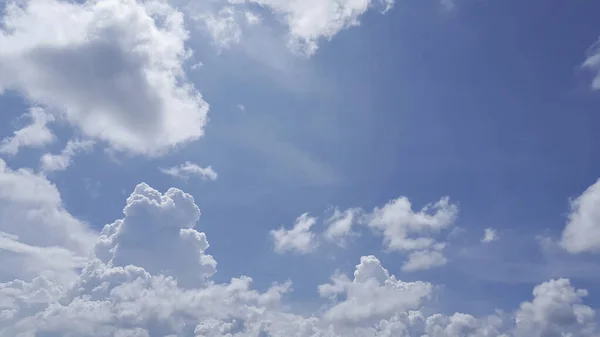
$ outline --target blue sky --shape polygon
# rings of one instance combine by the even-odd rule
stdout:
[[[242,298],[211,319],[224,322],[243,320],[235,336],[306,336],[287,327],[264,325],[286,313],[315,326],[307,336],[325,336],[328,325],[344,336],[384,336],[384,327],[373,328],[378,321],[396,322],[415,309],[428,320],[421,328],[405,322],[405,336],[597,336],[596,319],[584,313],[600,305],[597,254],[600,250],[600,188],[595,188],[600,166],[597,155],[600,96],[593,84],[600,70],[594,45],[600,35],[599,5],[592,2],[457,0],[451,5],[434,1],[339,1],[310,2],[265,0],[194,2],[175,0],[163,2],[102,0],[75,3],[47,0],[26,0],[22,12],[10,11],[13,1],[6,2],[0,40],[0,100],[0,135],[8,144],[14,132],[32,123],[24,113],[39,107],[50,121],[41,127],[54,135],[51,141],[40,140],[39,128],[24,136],[15,154],[3,149],[0,157],[6,164],[0,188],[12,192],[0,193],[0,239],[0,257],[28,267],[0,268],[0,282],[19,279],[36,287],[41,278],[65,291],[51,294],[36,313],[4,303],[23,301],[0,297],[0,309],[18,312],[6,320],[0,313],[0,337],[27,331],[36,336],[187,336],[209,319],[205,316],[188,317],[180,331],[171,323],[102,322],[107,330],[83,330],[66,320],[75,303],[72,296],[84,296],[88,290],[72,286],[107,282],[132,287],[133,281],[107,281],[85,272],[97,267],[107,275],[124,260],[149,272],[151,281],[167,275],[181,281],[187,277],[150,262],[188,260],[156,247],[182,247],[156,235],[169,226],[187,228],[182,219],[195,219],[188,199],[173,198],[174,207],[149,203],[138,210],[135,201],[150,198],[150,189],[165,193],[173,187],[190,194],[202,213],[195,230],[205,233],[210,246],[191,253],[215,257],[217,273],[203,275],[196,288],[206,292],[243,274],[253,278],[252,289],[268,294],[274,282],[293,284],[275,309],[259,301],[266,316],[252,319],[235,308],[249,306]],[[365,303],[356,287],[364,286],[357,275],[368,263],[382,292],[394,287],[377,278],[382,265],[401,282],[426,282],[434,287],[422,303],[370,303],[368,315],[347,303]],[[343,232],[343,246],[326,238],[327,220],[333,208],[356,210],[351,232]],[[63,221],[34,220],[37,213],[63,215],[86,235],[45,240],[30,233],[73,229]],[[43,166],[43,154],[58,154],[73,140],[89,142],[89,147],[75,150],[68,164],[58,170]],[[318,219],[299,236],[309,241],[285,241],[278,252],[275,230],[290,236],[296,218],[307,212]],[[316,290],[336,273],[349,275],[349,283],[333,303]],[[391,229],[394,239],[427,238],[443,246],[393,248],[383,228]],[[30,318],[51,317],[59,300],[67,323],[32,326]],[[216,171],[215,177],[175,170],[172,176],[163,172],[188,162]],[[405,196],[412,204],[411,212],[382,215],[386,204]],[[63,249],[74,263],[48,267],[51,247]],[[406,266],[412,254],[422,252],[438,259],[413,270]],[[450,204],[420,212],[422,208],[447,196]],[[104,296],[117,317],[119,300],[107,292]],[[98,248],[109,241],[116,246],[105,260]],[[60,202],[36,200],[43,193],[57,193]],[[412,298],[419,290],[388,294],[393,298]],[[25,178],[45,186],[30,194]],[[485,228],[494,230],[493,240],[482,242]],[[351,325],[337,316],[340,311],[354,317]],[[45,7],[55,11],[48,19],[38,17]],[[110,235],[106,224],[125,228]],[[116,19],[87,19],[108,13]],[[134,188],[143,181],[151,187],[142,191]],[[453,214],[452,220],[442,220],[443,210]],[[435,312],[444,316],[440,323],[431,318]],[[153,28],[166,34],[143,35]],[[192,94],[176,90],[193,85]],[[531,295],[536,284],[546,291]],[[13,283],[1,283],[3,289],[14,289]],[[586,299],[575,289],[588,289]],[[124,206],[137,210],[123,215]],[[159,302],[153,310],[168,310]],[[491,324],[490,314],[502,322]],[[473,321],[455,313],[469,314]]]

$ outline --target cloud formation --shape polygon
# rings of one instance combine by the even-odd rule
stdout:
[[[173,177],[181,179],[186,180],[192,176],[197,176],[204,180],[216,180],[218,176],[217,172],[213,170],[211,166],[204,168],[192,162],[187,161],[180,165],[167,168],[161,168],[160,171],[165,174]]]
[[[0,153],[12,155],[16,154],[21,147],[42,147],[54,141],[55,137],[51,130],[46,125],[54,121],[53,116],[47,113],[42,109],[37,107],[33,107],[23,116],[30,119],[31,123],[21,129],[14,132],[13,136],[8,137],[0,141]]]
[[[352,208],[342,211],[337,208],[332,208],[332,214],[327,217],[324,222],[327,228],[322,234],[327,240],[343,247],[350,237],[361,236],[360,232],[353,230],[357,224],[370,228],[375,234],[383,237],[384,246],[388,251],[405,253],[408,257],[403,267],[404,271],[409,272],[429,269],[445,265],[448,259],[442,254],[447,244],[442,241],[438,242],[437,237],[444,230],[452,226],[457,218],[458,205],[450,203],[449,198],[443,198],[435,203],[427,205],[417,212],[412,209],[412,205],[407,197],[400,197],[392,200],[382,207],[376,207],[370,213],[360,208]],[[271,233],[274,237],[277,233],[276,244],[276,251],[294,251],[305,253],[316,249],[316,234],[311,231],[311,227],[316,223],[317,218],[309,218],[305,214],[297,219],[312,219],[309,223],[298,221],[292,230],[287,231],[282,228]],[[293,249],[293,245],[302,249]]]
[[[105,0],[79,3],[54,0],[33,0],[25,2],[11,1],[7,2],[0,33],[0,92],[10,89],[17,91],[30,100],[52,108],[57,117],[65,120],[89,137],[106,142],[112,148],[138,154],[157,155],[177,145],[198,139],[202,134],[207,120],[208,104],[186,79],[182,66],[189,53],[184,46],[189,34],[184,27],[183,14],[163,1]]]
[[[71,233],[92,250],[81,266],[72,266],[71,272],[77,276],[68,283],[60,283],[45,276],[42,269],[37,276],[0,283],[0,337],[17,336],[113,336],[124,337],[157,336],[200,337],[308,336],[339,337],[428,336],[432,337],[551,336],[594,336],[597,332],[594,319],[595,310],[582,303],[588,292],[573,287],[567,279],[552,280],[535,287],[532,300],[523,302],[514,313],[494,313],[488,316],[478,317],[466,313],[440,314],[432,313],[431,299],[439,289],[430,283],[421,281],[405,282],[390,274],[375,256],[363,256],[355,268],[352,278],[340,272],[334,273],[330,282],[318,286],[318,294],[329,301],[322,312],[307,316],[296,313],[285,304],[285,295],[292,291],[291,281],[275,283],[263,292],[252,289],[252,278],[245,276],[235,277],[224,283],[216,283],[211,277],[216,271],[216,260],[205,252],[209,247],[206,235],[195,228],[201,212],[190,195],[173,187],[163,194],[144,183],[138,185],[127,199],[123,218],[105,226],[100,235],[90,237],[95,241],[88,246],[88,232],[75,231]],[[41,177],[27,171],[10,171],[4,167],[4,174],[45,187],[54,198],[59,197]],[[14,198],[31,202],[42,193]],[[38,222],[38,228],[53,228],[54,223]],[[52,241],[52,237],[40,236],[37,241]],[[63,243],[63,247],[76,251],[72,244]],[[17,236],[4,236],[14,241]],[[307,215],[299,220],[310,221]]]
[[[571,202],[571,212],[567,223],[564,229],[560,243],[562,247],[571,253],[596,252],[600,252],[600,180],[585,190],[581,195]]]
[[[318,244],[315,234],[311,232],[311,228],[316,224],[317,218],[309,216],[309,214],[305,213],[298,217],[295,222],[292,229],[287,230],[283,226],[276,230],[271,230],[270,233],[274,243],[274,249],[276,253],[295,252],[305,254],[312,252],[317,248]]]
[[[47,172],[62,171],[66,169],[70,166],[72,162],[72,158],[81,152],[85,152],[91,150],[94,144],[94,142],[90,140],[69,140],[64,149],[58,154],[45,153],[40,159],[42,171]]]

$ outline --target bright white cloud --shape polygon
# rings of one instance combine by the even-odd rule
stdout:
[[[375,234],[382,234],[386,250],[407,253],[408,257],[401,269],[406,272],[430,269],[447,264],[447,258],[442,254],[447,244],[443,242],[438,242],[436,238],[441,231],[448,228],[454,224],[458,211],[458,206],[449,202],[449,198],[443,198],[434,204],[427,205],[418,212],[413,211],[410,201],[405,197],[400,197],[389,202],[381,208],[377,207],[371,212],[367,212],[360,208],[352,208],[342,211],[337,208],[332,208],[332,214],[325,218],[324,224],[328,227],[322,234],[328,241],[333,242],[342,247],[346,246],[348,237],[361,235],[359,231],[353,231],[354,225],[365,225],[371,228]],[[296,251],[304,253],[314,250],[317,246],[313,245],[303,248],[315,239],[315,234],[310,230],[316,220],[304,214],[298,219],[311,220],[305,223],[297,220],[296,224],[292,230],[279,229],[271,232],[272,236],[278,235],[276,242],[282,242],[278,249],[276,244],[276,251]]]
[[[176,145],[198,139],[202,134],[207,119],[208,105],[185,77],[182,66],[189,53],[184,44],[189,35],[184,26],[182,14],[163,1],[103,0],[80,2],[49,0],[31,0],[26,2],[12,1],[7,2],[0,32],[0,90],[15,89],[28,99],[53,108],[57,115],[82,131],[86,136],[107,142],[112,148],[140,154],[157,155]]]
[[[383,207],[375,209],[370,217],[368,224],[371,228],[382,232],[386,246],[389,250],[407,251],[427,249],[436,244],[435,240],[428,235],[432,233],[434,234],[452,225],[456,218],[458,211],[458,207],[450,203],[448,198],[443,198],[434,204],[430,204],[426,206],[418,212],[413,212],[411,202],[405,197],[401,197],[391,201]]]
[[[42,109],[37,107],[33,107],[24,116],[30,119],[32,122],[25,127],[14,132],[13,136],[3,139],[0,143],[0,153],[13,155],[17,153],[21,147],[42,147],[54,141],[56,137],[46,125],[54,120],[53,116],[47,113]],[[0,86],[0,94],[2,88]]]
[[[225,283],[217,283],[211,279],[217,262],[204,252],[209,248],[206,236],[195,228],[200,212],[191,195],[173,188],[162,194],[146,184],[139,184],[127,200],[123,218],[105,226],[101,234],[96,240],[82,270],[72,267],[76,277],[73,283],[58,284],[44,276],[22,280],[0,283],[0,336],[73,336],[90,337],[94,336],[239,337],[274,336],[323,337],[407,337],[418,336],[441,337],[490,337],[595,336],[598,332],[594,324],[594,310],[582,303],[587,291],[573,288],[568,280],[552,280],[534,288],[532,301],[523,303],[514,315],[498,313],[480,318],[463,312],[447,315],[431,313],[430,300],[438,290],[430,283],[421,281],[405,282],[390,274],[375,256],[362,256],[352,278],[338,272],[333,275],[330,283],[318,287],[319,295],[332,301],[311,317],[294,313],[284,302],[284,296],[292,290],[292,282],[276,283],[262,293],[252,289],[252,279],[245,276],[236,277]],[[43,182],[44,178],[27,171],[7,171],[0,181],[5,181],[5,175],[16,175],[15,179]],[[36,203],[34,197],[48,200],[48,194],[57,197],[57,193],[40,187],[37,193],[14,198]],[[15,235],[3,234],[3,238],[14,241]]]
[[[65,147],[60,154],[54,154],[46,153],[40,158],[41,166],[42,171],[47,172],[62,171],[69,167],[72,162],[72,158],[79,153],[89,151],[93,148],[94,142],[90,140],[71,140],[67,142]]]
[[[562,238],[560,243],[562,247],[571,253],[596,252],[600,252],[600,179],[585,191],[576,199],[572,201],[571,206],[572,210],[565,228],[562,234]]]
[[[186,161],[185,163],[178,166],[174,166],[169,168],[162,168],[159,170],[163,173],[173,177],[182,179],[186,180],[192,176],[197,176],[204,180],[216,180],[218,176],[217,172],[213,170],[211,166],[204,168],[192,162]]]
[[[297,218],[292,229],[288,230],[283,227],[276,230],[271,230],[270,233],[274,243],[274,249],[276,253],[295,252],[305,254],[312,252],[317,248],[318,244],[315,233],[311,232],[311,228],[316,224],[317,218],[310,216],[306,213]]]
[[[495,241],[498,239],[496,230],[492,228],[487,228],[484,230],[484,234],[481,240],[482,243],[487,243]]]

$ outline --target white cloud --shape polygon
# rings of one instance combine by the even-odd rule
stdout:
[[[240,42],[242,37],[242,28],[238,18],[240,14],[235,8],[230,6],[224,7],[218,10],[208,10],[203,3],[201,9],[196,9],[193,18],[197,21],[202,22],[205,28],[218,48],[223,49],[227,48]]]
[[[443,198],[434,204],[430,204],[426,206],[418,212],[413,212],[411,202],[405,197],[401,197],[391,201],[382,208],[376,208],[370,216],[368,224],[371,228],[382,232],[386,246],[390,250],[407,251],[427,249],[436,244],[435,240],[429,236],[451,226],[455,221],[458,211],[458,207],[450,203],[448,198]]]
[[[562,238],[560,243],[562,247],[571,253],[596,252],[600,252],[600,179],[585,191],[576,199],[571,204],[572,210],[565,228],[562,234]]]
[[[418,250],[420,251],[411,252],[407,260],[402,267],[402,270],[406,272],[410,272],[430,269],[436,267],[445,265],[447,263],[447,259],[445,257],[440,251],[436,250]]]
[[[80,152],[90,151],[95,143],[90,140],[71,140],[67,142],[65,148],[60,152],[62,153],[56,155],[48,153],[45,154],[40,158],[42,171],[47,172],[60,171],[64,170],[70,166],[72,162],[72,158]]]
[[[42,147],[54,141],[56,136],[48,129],[47,124],[55,120],[54,118],[42,109],[37,107],[33,107],[24,116],[28,117],[32,122],[20,130],[15,131],[13,136],[3,139],[0,143],[0,153],[15,155],[21,147]]]
[[[40,274],[50,279],[63,279],[69,277],[73,267],[81,265],[81,259],[87,256],[97,236],[86,225],[69,214],[63,207],[61,197],[55,186],[44,177],[26,169],[12,170],[7,167],[4,161],[0,160],[0,258],[3,262],[0,266],[0,276],[17,277],[28,280]]]
[[[443,254],[446,243],[437,241],[436,236],[443,230],[453,225],[457,216],[458,210],[457,205],[451,204],[448,198],[443,198],[434,204],[428,204],[418,212],[413,211],[410,201],[405,197],[400,197],[391,201],[381,208],[377,207],[371,212],[367,212],[360,208],[350,208],[342,211],[334,207],[323,223],[328,227],[322,234],[327,240],[345,248],[349,237],[361,235],[359,231],[353,231],[354,225],[366,225],[372,229],[374,233],[383,235],[386,250],[408,253],[408,258],[401,269],[406,272],[430,269],[447,264],[447,259]],[[286,230],[282,228],[276,231],[271,231],[271,235],[276,237],[276,251],[281,252],[295,250],[302,253],[306,253],[316,249],[316,244],[308,244],[315,241],[316,235],[310,230],[317,220],[305,214],[298,218],[293,230]]]
[[[58,284],[44,276],[0,284],[0,337],[25,336],[86,336],[245,337],[267,336],[330,337],[387,337],[392,336],[467,337],[490,337],[595,336],[598,332],[594,325],[594,310],[582,303],[587,291],[573,288],[568,280],[552,280],[534,288],[532,301],[523,303],[513,316],[496,313],[481,318],[466,313],[436,314],[429,300],[438,290],[431,283],[420,281],[404,282],[391,275],[375,256],[363,256],[355,269],[353,279],[340,273],[333,274],[330,283],[318,287],[318,294],[333,301],[311,316],[296,314],[284,301],[284,296],[292,290],[292,282],[276,283],[262,293],[252,289],[252,279],[245,276],[236,277],[225,283],[217,283],[211,279],[217,262],[204,252],[209,248],[206,235],[194,229],[201,213],[190,195],[173,188],[163,194],[144,184],[139,184],[127,200],[123,218],[105,226],[82,270],[73,267],[76,277],[74,282]],[[41,189],[19,198],[33,203],[35,198],[58,193]],[[8,172],[30,181],[44,180],[30,171]],[[15,235],[1,236],[14,241]]]
[[[193,229],[200,217],[200,210],[196,205],[192,196],[174,188],[169,189],[164,195],[143,183],[138,185],[127,200],[127,204],[123,211],[126,217],[105,226],[95,248],[95,254],[101,261],[115,267],[133,265],[144,268],[144,270],[153,274],[175,275],[179,286],[188,286],[192,284],[201,284],[216,271],[216,261],[209,255],[203,253],[209,246],[205,234]]]
[[[217,172],[213,170],[211,166],[204,168],[192,162],[186,161],[185,163],[178,166],[167,168],[161,168],[160,171],[167,175],[185,180],[192,176],[196,176],[201,178],[204,180],[216,180],[218,176]]]
[[[487,243],[495,241],[498,239],[496,230],[492,228],[487,228],[484,230],[484,234],[481,240],[482,243]]]
[[[312,252],[317,248],[318,244],[316,240],[316,235],[311,231],[311,227],[316,224],[317,218],[310,216],[306,213],[297,218],[292,229],[286,230],[283,226],[276,230],[271,230],[270,234],[274,242],[274,248],[276,253],[295,252],[306,254]]]
[[[331,284],[326,284],[319,286],[319,292],[321,296],[327,297],[343,295],[343,300],[333,306],[324,314],[324,318],[333,322],[345,324],[368,324],[391,316],[395,313],[420,308],[424,300],[430,296],[432,291],[432,285],[425,282],[403,282],[398,280],[386,270],[375,256],[363,256],[354,273],[354,280],[350,280],[346,275],[333,275]]]
[[[347,236],[352,235],[352,227],[355,225],[362,210],[355,208],[348,209],[342,212],[337,208],[333,208],[333,214],[324,221],[327,226],[324,236],[329,240],[334,242],[341,246],[345,245]]]
[[[444,265],[448,262],[442,252],[445,247],[445,243],[436,241],[435,236],[445,229],[453,225],[456,219],[458,211],[458,206],[449,202],[449,198],[443,198],[434,204],[429,204],[417,212],[413,211],[410,201],[405,197],[400,197],[391,201],[381,208],[375,208],[372,213],[366,216],[368,226],[377,232],[382,234],[387,249],[391,251],[398,251],[409,252],[408,258],[402,269],[407,272],[428,269]]]
[[[229,0],[234,3],[254,3],[270,10],[287,28],[289,36],[289,45],[293,50],[309,56],[317,51],[320,40],[329,40],[342,30],[361,24],[359,18],[372,7],[376,6],[380,8],[382,12],[386,12],[393,7],[395,0],[278,0]]]
[[[596,311],[582,303],[582,298],[586,296],[588,291],[574,288],[568,279],[558,279],[542,283],[534,288],[533,293],[534,299],[530,302],[523,302],[516,314],[516,336],[588,336],[592,336],[595,329],[593,319]]]
[[[112,148],[140,154],[157,155],[176,145],[194,140],[202,136],[207,117],[208,105],[185,78],[182,65],[189,54],[184,45],[188,35],[183,23],[183,15],[165,2],[159,1],[108,0],[88,1],[83,3],[52,0],[32,0],[27,2],[11,1],[7,3],[0,34],[0,90],[15,89],[28,99],[53,108],[57,115],[82,131],[86,136],[107,142]]]

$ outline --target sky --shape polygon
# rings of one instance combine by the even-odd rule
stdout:
[[[600,337],[600,163],[598,156],[600,136],[600,4],[591,1],[437,0],[1,0],[0,9],[0,337],[509,337]]]

